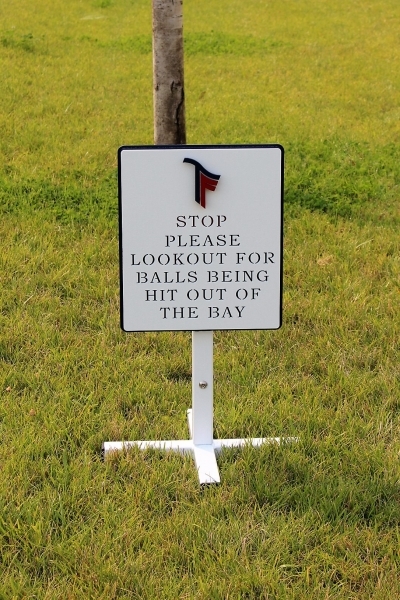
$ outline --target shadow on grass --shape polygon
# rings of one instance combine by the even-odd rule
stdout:
[[[350,448],[342,449],[331,445],[327,453],[325,448],[301,448],[301,444],[288,447],[266,446],[259,450],[227,451],[223,454],[225,477],[243,480],[242,493],[259,507],[269,507],[275,511],[300,515],[313,510],[320,518],[334,526],[362,524],[368,526],[374,525],[383,527],[399,525],[400,521],[400,492],[398,478],[395,472],[390,471],[383,448],[373,448],[359,452]]]
[[[364,143],[346,142],[331,138],[317,144],[294,142],[285,147],[285,203],[294,207],[298,206],[345,218],[367,218],[369,210],[382,213],[381,217],[393,220],[393,215],[387,214],[391,203],[395,206],[396,194],[400,179],[400,150],[395,144],[374,148]],[[45,179],[20,180],[9,174],[0,176],[0,200],[3,211],[7,213],[24,212],[39,208],[48,212],[61,222],[75,221],[84,224],[90,219],[104,217],[108,219],[117,219],[117,174],[114,170],[106,175],[92,176],[79,172],[67,174],[56,182]]]
[[[387,201],[395,195],[400,179],[399,161],[400,157],[399,148],[394,144],[373,148],[366,143],[348,142],[333,139],[325,140],[318,144],[294,143],[286,146],[286,192],[285,199],[288,204],[299,205],[308,209],[346,218],[361,216],[365,218],[364,209],[370,205],[375,208],[380,206],[383,213],[387,208]]]

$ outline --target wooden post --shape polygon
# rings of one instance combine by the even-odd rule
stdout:
[[[159,145],[186,145],[185,109],[184,102],[183,42],[183,23],[182,6],[183,0],[152,0],[153,12],[153,73],[154,95],[154,144]]]

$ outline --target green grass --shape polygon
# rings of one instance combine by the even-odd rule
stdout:
[[[215,332],[215,437],[297,435],[298,445],[223,452],[219,459],[222,485],[200,490],[191,458],[133,451],[102,462],[101,442],[113,439],[170,439],[187,437],[185,414],[191,400],[190,333],[123,334],[119,328],[116,150],[122,144],[152,144],[151,6],[143,0],[39,0],[1,6],[0,53],[2,81],[0,100],[1,311],[0,364],[0,599],[255,599],[400,599],[399,569],[400,515],[399,273],[399,85],[398,2],[390,0],[336,1],[184,1],[188,143],[281,143],[286,148],[284,323],[280,331]]]

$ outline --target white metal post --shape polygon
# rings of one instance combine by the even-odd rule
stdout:
[[[191,423],[191,433],[194,445],[211,445],[213,442],[213,331],[192,331],[192,400]]]

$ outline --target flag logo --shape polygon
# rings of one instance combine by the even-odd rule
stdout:
[[[184,158],[183,162],[193,164],[195,168],[195,201],[199,204],[204,208],[206,207],[206,190],[213,191],[216,189],[220,176],[212,173],[207,170],[197,161],[193,159],[189,158]]]

